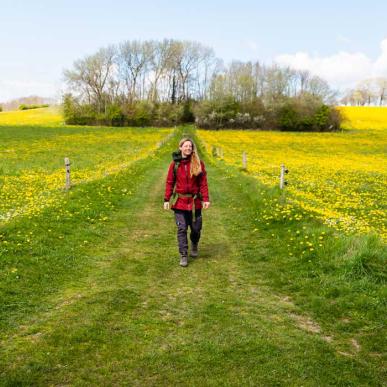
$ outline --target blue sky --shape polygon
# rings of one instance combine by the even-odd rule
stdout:
[[[75,60],[93,53],[101,47],[134,39],[155,39],[172,38],[198,41],[212,47],[217,55],[227,63],[233,59],[244,60],[258,60],[268,64],[274,61],[295,67],[306,68],[327,79],[333,86],[341,89],[354,85],[359,80],[374,76],[387,76],[387,1],[330,1],[318,2],[297,0],[289,1],[223,1],[199,0],[187,2],[171,0],[167,1],[77,0],[32,0],[0,0],[0,101],[32,94],[47,96],[60,96],[63,69],[70,68]]]

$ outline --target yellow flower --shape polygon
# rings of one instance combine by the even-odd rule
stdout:
[[[284,163],[290,172],[286,179],[291,183],[284,189],[290,204],[286,208],[288,219],[302,220],[305,215],[319,219],[332,228],[349,233],[358,232],[362,233],[375,232],[387,241],[387,228],[384,220],[385,214],[378,204],[387,201],[387,175],[384,145],[387,141],[387,130],[387,108],[372,109],[358,110],[356,114],[369,114],[373,123],[380,122],[380,129],[372,129],[353,131],[349,134],[345,132],[339,133],[297,133],[266,131],[210,131],[198,130],[199,136],[207,149],[214,145],[223,147],[224,162],[236,166],[240,166],[243,152],[248,152],[248,172],[261,182],[269,187],[277,186],[279,182],[280,165]],[[277,209],[281,208],[283,215],[285,209],[265,198],[264,202],[274,219],[278,219]],[[378,126],[367,123],[367,128]]]

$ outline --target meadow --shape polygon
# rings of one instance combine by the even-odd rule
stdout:
[[[60,107],[54,106],[49,108],[43,108],[27,110],[17,110],[13,111],[1,112],[0,117],[0,125],[3,126],[19,126],[17,127],[26,126],[63,126],[63,116]]]
[[[375,130],[379,129],[386,130],[387,128],[387,123],[386,119],[387,111],[387,107],[363,106],[342,106],[338,108],[344,118],[342,126],[343,129],[355,129],[359,130],[363,129],[370,130]]]
[[[48,206],[59,206],[65,183],[64,157],[69,157],[71,164],[71,183],[75,185],[102,178],[109,174],[115,173],[127,167],[136,160],[149,156],[172,131],[168,129],[155,129],[91,127],[69,127],[62,124],[60,112],[54,109],[36,109],[24,111],[0,113],[0,224],[18,215],[36,215]]]
[[[382,130],[349,130],[345,132],[320,134],[236,131],[202,131],[190,126],[171,129],[86,127],[66,126],[47,109],[30,112],[0,113],[1,220],[0,227],[0,385],[170,385],[383,386],[387,375],[385,366],[386,254],[381,215],[385,199],[384,134]],[[172,153],[183,134],[190,134],[197,143],[208,172],[211,208],[203,212],[204,224],[198,258],[190,261],[188,268],[180,268],[176,242],[176,228],[172,212],[162,210],[165,178]],[[73,185],[70,190],[64,190],[64,156],[71,159]],[[279,165],[283,161],[290,171],[285,192],[278,190]],[[242,150],[248,152],[247,171],[241,170]],[[212,155],[212,146],[223,147],[223,158]],[[343,222],[348,213],[352,222]]]
[[[226,164],[242,167],[242,153],[247,152],[247,172],[269,187],[279,186],[280,164],[285,165],[289,172],[286,178],[288,184],[284,191],[285,202],[273,211],[270,205],[262,220],[278,217],[291,220],[302,215],[295,208],[301,208],[334,228],[350,233],[375,233],[387,240],[386,210],[387,202],[387,179],[386,156],[387,130],[381,130],[380,112],[376,129],[363,130],[363,125],[337,133],[293,133],[262,131],[199,131],[198,134],[205,144],[208,154],[214,153],[213,149],[222,148],[221,157]],[[363,118],[371,124],[376,117],[369,118],[369,109],[346,108],[347,114],[354,123],[362,117],[358,110],[363,111]],[[387,109],[384,109],[384,120],[387,121]]]

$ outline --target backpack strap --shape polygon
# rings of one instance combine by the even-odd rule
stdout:
[[[180,164],[180,161],[174,161],[174,167],[173,171],[174,177],[174,186],[176,185],[177,171],[178,168]]]
[[[174,161],[174,166],[173,173],[174,179],[173,188],[172,201],[172,205],[173,205],[177,202],[178,196],[178,195],[175,190],[176,188],[177,170],[180,164],[180,161]]]

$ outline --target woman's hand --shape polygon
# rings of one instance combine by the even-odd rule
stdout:
[[[164,202],[164,210],[169,210],[170,209],[170,205],[169,202]]]
[[[210,206],[210,202],[203,202],[203,209],[208,209]]]

